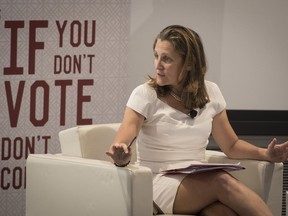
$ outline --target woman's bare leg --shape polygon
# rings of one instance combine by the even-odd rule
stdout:
[[[272,216],[272,213],[264,202],[257,194],[237,180],[229,174],[223,171],[219,171],[215,172],[209,172],[187,175],[179,186],[175,199],[173,211],[179,214],[196,214],[213,203],[218,201],[231,209],[241,216],[249,215],[250,216]]]
[[[223,204],[218,201],[213,203],[212,204],[200,211],[199,215],[202,216],[238,216],[238,214],[230,208]]]

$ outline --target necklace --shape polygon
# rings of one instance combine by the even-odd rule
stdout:
[[[177,95],[172,91],[171,90],[169,94],[176,100],[180,102],[182,102],[181,96],[180,98],[178,95]]]

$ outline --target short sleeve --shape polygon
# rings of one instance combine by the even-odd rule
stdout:
[[[222,94],[222,93],[217,84],[214,83],[209,81],[206,81],[206,87],[210,98],[210,102],[213,104],[216,114],[220,113],[222,111],[226,108],[226,102]]]
[[[147,118],[153,114],[155,110],[154,110],[156,106],[153,106],[153,104],[157,99],[157,95],[154,89],[151,88],[148,84],[149,83],[145,83],[135,88],[132,92],[129,98],[127,103],[127,107],[128,107],[139,113],[145,117],[146,118]]]

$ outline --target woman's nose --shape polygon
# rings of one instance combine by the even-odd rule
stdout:
[[[161,60],[159,59],[155,59],[155,68],[158,69],[162,69],[163,67],[162,63],[161,65]]]

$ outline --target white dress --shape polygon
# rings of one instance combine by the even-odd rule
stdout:
[[[162,210],[166,213],[173,213],[173,206],[178,187],[183,179],[187,175],[171,175],[165,176],[159,173],[163,169],[176,167],[180,164],[189,164],[189,161],[203,161],[205,158],[205,151],[208,144],[208,140],[211,133],[213,117],[225,109],[226,103],[218,86],[214,83],[209,81],[205,81],[205,85],[210,99],[210,102],[205,105],[205,107],[199,110],[197,116],[193,119],[184,113],[177,110],[157,98],[155,90],[145,83],[135,88],[129,98],[127,106],[144,116],[145,120],[137,138],[137,162],[139,165],[149,167],[154,174],[153,183],[153,199]]]

